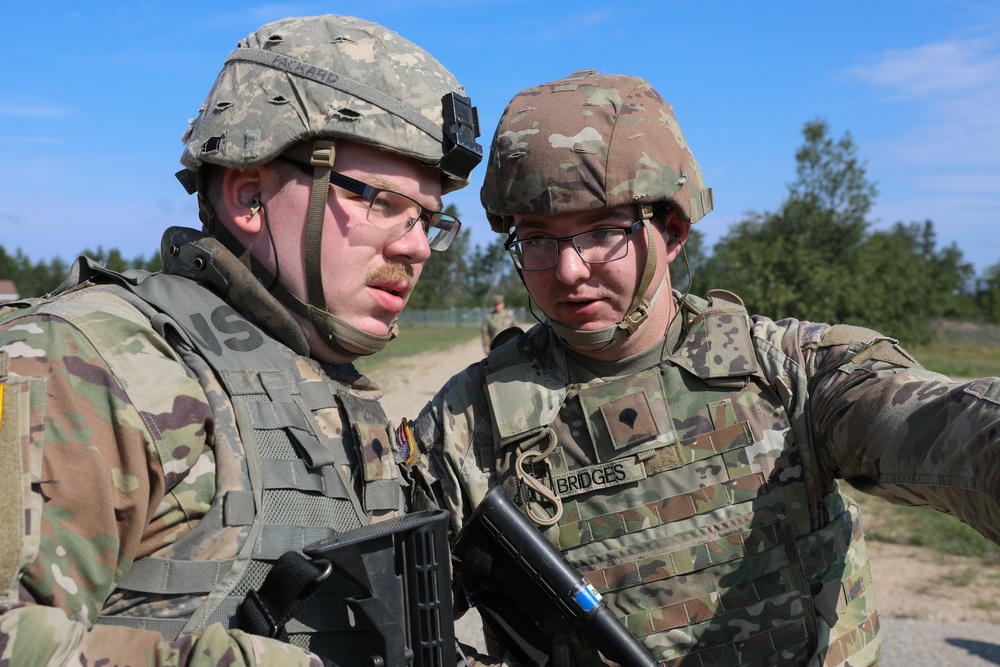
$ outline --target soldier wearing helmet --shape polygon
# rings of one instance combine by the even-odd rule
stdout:
[[[661,664],[876,665],[881,654],[878,620],[858,507],[843,491],[845,482],[899,503],[928,506],[954,514],[997,542],[1000,482],[997,467],[1000,380],[991,378],[963,384],[925,370],[893,340],[865,328],[750,316],[738,296],[717,289],[702,299],[672,290],[667,265],[681,254],[689,227],[712,209],[712,199],[670,106],[643,79],[585,71],[522,91],[510,101],[494,134],[481,197],[493,230],[505,235],[512,262],[545,319],[451,379],[404,431],[421,457],[415,463],[415,505],[447,507],[457,536],[489,489],[499,486],[583,575]],[[604,660],[586,632],[539,603],[479,556],[465,560],[456,559],[456,582],[483,616],[490,653],[521,664],[594,665]]]
[[[5,536],[0,554],[0,644],[5,661],[22,665],[72,663],[226,665],[368,664],[374,647],[364,628],[345,613],[344,597],[353,591],[344,578],[299,575],[301,582],[323,581],[311,602],[284,625],[265,596],[247,593],[262,590],[280,557],[326,537],[406,511],[405,480],[377,388],[349,363],[381,349],[396,333],[395,323],[431,251],[446,249],[461,223],[442,211],[441,195],[464,186],[481,157],[475,109],[454,76],[422,48],[379,25],[353,18],[330,15],[284,19],[262,27],[237,44],[184,138],[182,184],[197,196],[203,229],[171,227],[162,238],[163,273],[115,272],[82,257],[55,295],[11,304],[0,312],[0,454],[9,464],[0,475],[0,520]],[[250,634],[261,627],[286,642]]]

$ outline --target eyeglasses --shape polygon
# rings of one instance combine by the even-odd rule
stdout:
[[[443,251],[450,245],[461,227],[461,222],[455,217],[443,212],[429,210],[411,198],[395,191],[374,187],[363,182],[331,170],[329,182],[368,201],[366,221],[393,236],[402,237],[419,221],[428,239],[429,246],[432,250]],[[312,165],[283,156],[277,156],[276,160],[293,165],[312,176],[315,170]]]
[[[556,238],[539,237],[520,240],[515,239],[516,230],[510,233],[503,246],[510,254],[517,269],[528,271],[539,271],[554,267],[558,264],[559,246],[561,242],[570,242],[583,261],[589,264],[599,264],[612,262],[624,258],[628,253],[628,237],[644,225],[642,219],[625,228],[613,227],[596,229],[569,236]]]

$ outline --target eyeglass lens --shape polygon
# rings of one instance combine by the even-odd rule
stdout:
[[[443,213],[432,213],[423,208],[417,202],[402,194],[390,191],[381,191],[371,200],[368,215],[369,222],[396,236],[401,236],[419,221],[428,237],[429,246],[435,250],[443,250],[449,246],[460,226],[458,219]]]
[[[614,229],[599,229],[581,233],[564,239],[547,238],[527,239],[513,243],[514,258],[521,268],[529,270],[544,270],[558,265],[559,243],[563,241],[570,242],[583,260],[589,264],[609,263],[627,256],[627,232],[623,229]]]

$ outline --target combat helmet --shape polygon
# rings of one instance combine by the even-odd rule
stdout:
[[[491,228],[500,234],[510,231],[514,215],[556,215],[635,204],[649,236],[652,232],[650,219],[666,207],[674,209],[685,222],[692,225],[713,209],[712,190],[705,187],[700,168],[682,134],[671,106],[643,78],[598,73],[594,70],[579,70],[566,78],[532,87],[515,95],[505,109],[492,141],[481,197]],[[656,271],[656,245],[650,242],[642,279],[629,308],[617,325],[598,331],[579,331],[551,321],[554,331],[570,343],[611,345],[625,333],[634,333],[647,316],[648,309],[659,295],[659,289],[648,301],[644,296]]]
[[[200,216],[208,231],[230,246],[236,240],[215,222],[211,205],[205,194],[204,164],[239,169],[270,162],[299,142],[312,140],[313,195],[309,211],[307,239],[321,238],[326,198],[315,195],[326,190],[339,139],[351,140],[410,157],[441,171],[443,193],[467,186],[470,172],[482,160],[477,113],[457,79],[424,49],[378,24],[351,17],[326,15],[289,18],[266,24],[239,42],[231,52],[198,114],[183,136],[182,171],[177,175],[189,193],[198,192]],[[308,305],[279,290],[276,294],[290,309],[310,319],[327,341],[339,349],[338,339],[370,353],[382,348],[392,336],[380,337],[358,330],[328,312],[323,291],[319,243],[310,243],[306,250]]]

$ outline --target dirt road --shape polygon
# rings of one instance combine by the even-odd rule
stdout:
[[[875,590],[883,623],[885,651],[882,664],[889,667],[931,664],[970,667],[1000,664],[1000,571],[996,567],[984,569],[979,560],[945,556],[925,549],[868,541]],[[477,335],[467,343],[395,362],[389,367],[378,368],[369,375],[386,389],[383,405],[393,424],[405,416],[412,418],[451,376],[483,356]],[[481,647],[478,617],[472,612],[460,621],[459,634],[463,641]]]

